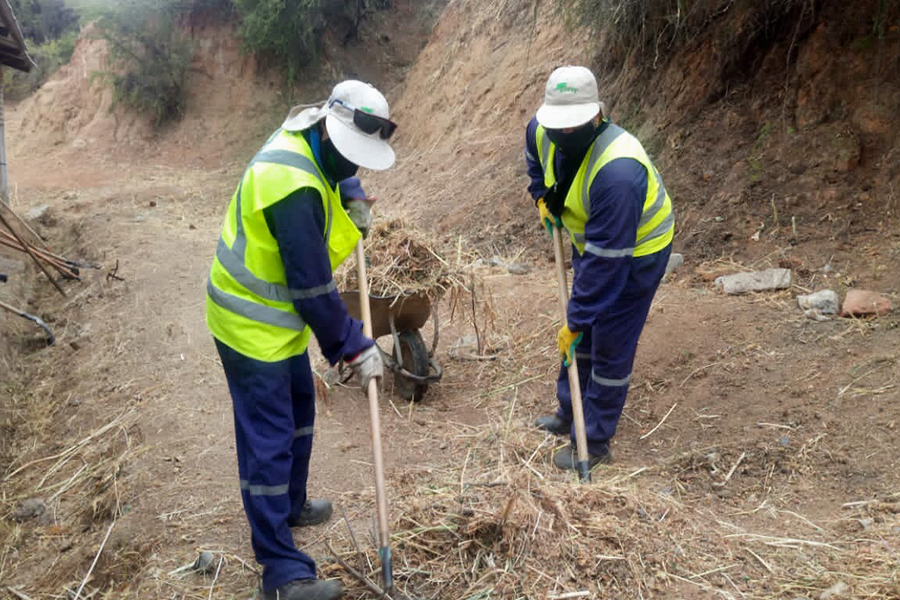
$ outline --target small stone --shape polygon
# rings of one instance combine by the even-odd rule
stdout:
[[[841,314],[844,317],[854,317],[883,316],[887,314],[893,309],[890,300],[877,292],[853,289],[848,291],[845,297]]]
[[[25,214],[25,218],[32,221],[36,221],[47,226],[48,223],[53,221],[50,206],[45,204],[34,207],[28,210]]]
[[[669,258],[666,268],[665,273],[667,275],[681,268],[684,264],[684,256],[679,253],[672,253]]]
[[[458,360],[477,360],[478,352],[478,337],[474,334],[468,334],[459,338],[452,343],[448,353],[451,358]]]
[[[819,600],[828,600],[834,598],[839,598],[848,597],[850,589],[848,585],[844,581],[839,581],[826,590],[819,596]]]
[[[787,436],[782,436],[779,441],[782,446],[788,446],[790,442],[790,438]]]
[[[36,498],[25,499],[11,514],[11,519],[17,522],[22,522],[40,517],[46,512],[46,504],[42,499]]]
[[[499,257],[495,256],[488,259],[488,264],[491,266],[505,266],[505,264]]]
[[[208,551],[202,551],[199,555],[192,568],[196,571],[202,573],[213,573],[216,567],[214,554]]]
[[[778,268],[755,272],[741,273],[718,277],[714,282],[716,289],[730,295],[759,291],[767,291],[790,288],[791,284],[791,273],[789,269]]]
[[[801,295],[797,296],[798,305],[801,309],[808,310],[815,310],[822,314],[837,314],[839,309],[839,299],[837,293],[832,290],[826,289],[807,295]]]
[[[862,518],[857,520],[863,531],[868,531],[872,526],[874,522],[873,518]]]
[[[527,265],[519,263],[510,263],[507,267],[508,272],[515,275],[523,275],[528,273],[531,271],[531,267]]]
[[[155,207],[157,206],[157,202],[154,200],[150,200],[149,203],[149,207]]]
[[[25,213],[25,218],[34,221],[36,221],[45,215],[50,208],[50,204],[41,204],[40,206],[36,206],[27,210],[29,211]]]

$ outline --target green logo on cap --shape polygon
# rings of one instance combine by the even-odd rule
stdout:
[[[360,110],[370,114],[374,114],[374,110],[372,108],[366,107],[360,107]]]
[[[560,82],[555,88],[555,90],[561,93],[573,93],[573,94],[578,92],[577,88],[570,87],[566,82]]]

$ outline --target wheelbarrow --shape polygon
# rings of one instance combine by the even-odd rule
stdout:
[[[426,294],[419,291],[392,296],[369,295],[372,317],[373,338],[377,339],[390,334],[392,338],[392,353],[388,354],[379,347],[386,368],[393,373],[395,388],[400,396],[408,401],[421,401],[429,385],[439,382],[442,376],[442,369],[434,359],[439,337],[437,312]],[[340,293],[350,315],[361,320],[358,291],[349,291]],[[430,316],[433,320],[434,328],[433,341],[429,351],[420,332]]]

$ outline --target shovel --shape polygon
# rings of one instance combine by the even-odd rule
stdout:
[[[582,400],[577,364],[574,358],[568,368],[568,377],[575,430],[577,455],[576,468],[582,482],[590,482],[591,478]],[[568,298],[568,286],[564,263],[563,244],[561,230],[553,225],[552,230],[560,307],[564,323],[566,319]]]
[[[46,345],[52,345],[55,341],[55,337],[54,335],[44,321],[38,317],[25,312],[12,306],[0,301],[0,308],[4,309],[28,320],[32,321],[42,328],[47,334]]]
[[[379,551],[385,593],[389,592],[393,586],[392,567],[392,562],[388,524],[388,512],[385,487],[383,455],[380,424],[377,380],[373,378],[368,383],[367,393],[369,402],[376,483],[376,504],[378,520],[378,530],[380,546]],[[365,257],[361,238],[356,247],[356,253],[361,311],[362,315],[364,335],[371,338],[373,331],[367,279]]]

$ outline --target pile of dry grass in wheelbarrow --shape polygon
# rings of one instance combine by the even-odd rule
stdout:
[[[379,296],[394,296],[406,293],[419,292],[427,294],[434,300],[455,289],[468,287],[472,277],[468,264],[463,262],[464,257],[449,244],[415,229],[407,227],[399,218],[376,222],[364,243],[365,253],[367,258],[370,293]],[[340,290],[353,290],[358,288],[356,267],[351,256],[336,272],[335,279]]]

